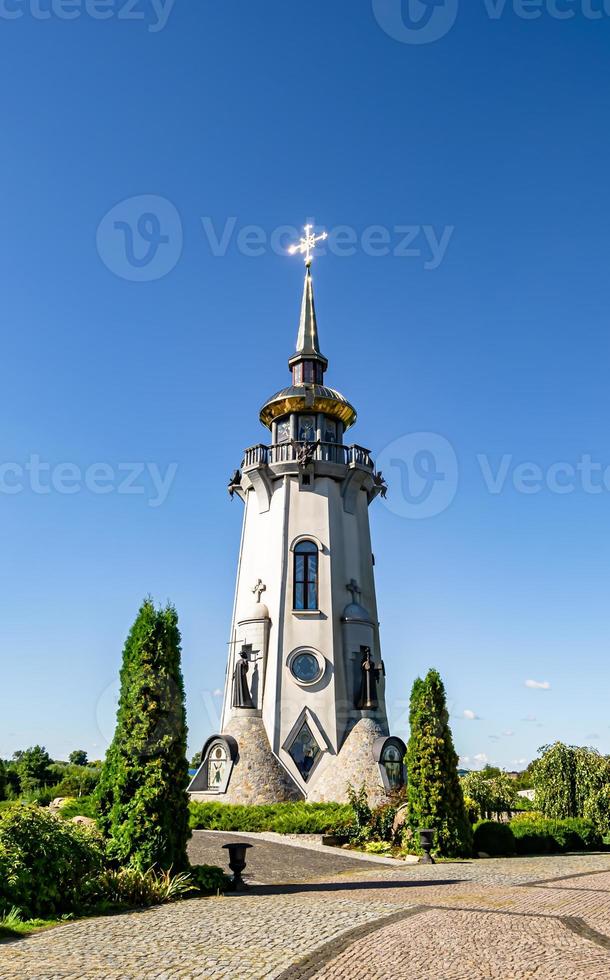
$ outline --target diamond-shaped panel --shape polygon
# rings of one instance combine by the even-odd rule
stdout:
[[[302,777],[306,781],[314,765],[315,761],[321,750],[306,721],[302,725],[288,750]]]

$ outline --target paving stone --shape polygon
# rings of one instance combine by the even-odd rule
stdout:
[[[489,860],[397,867],[352,860],[346,853],[328,854],[253,838],[255,848],[248,852],[249,869],[257,882],[248,893],[217,898],[187,900],[143,911],[70,923],[14,942],[0,944],[0,980],[262,980],[514,980],[531,977],[537,980],[607,980],[610,975],[610,854]],[[221,846],[231,834],[196,834],[191,858],[210,863],[226,863]]]

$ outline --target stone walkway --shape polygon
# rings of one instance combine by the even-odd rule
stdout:
[[[505,980],[532,978],[539,980],[607,980],[610,976],[610,854],[464,862],[427,867],[416,865],[395,866],[354,860],[343,851],[332,855],[252,838],[249,864],[252,886],[250,893],[222,898],[194,899],[135,913],[81,921],[0,946],[0,980],[185,980],[198,977],[237,980]],[[191,845],[192,859],[208,863],[225,863],[221,845],[235,835],[197,833]]]

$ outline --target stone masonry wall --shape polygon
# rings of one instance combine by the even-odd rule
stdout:
[[[227,724],[223,734],[233,736],[238,744],[238,756],[233,768],[226,794],[200,793],[192,793],[192,799],[201,801],[210,800],[221,803],[240,804],[249,805],[301,800],[303,795],[272,752],[262,719],[258,716],[250,715],[234,715]]]
[[[373,757],[373,746],[376,739],[387,734],[385,726],[370,718],[362,718],[357,723],[348,736],[337,756],[327,759],[325,768],[308,797],[310,801],[329,802],[347,802],[347,791],[350,784],[357,790],[364,784],[367,791],[369,805],[378,806],[387,800],[378,766]]]

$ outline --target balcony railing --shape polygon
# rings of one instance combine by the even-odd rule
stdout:
[[[246,468],[257,465],[272,465],[277,463],[318,461],[359,466],[373,470],[374,466],[369,450],[356,445],[347,446],[328,442],[300,442],[295,441],[279,445],[267,446],[260,444],[246,449],[242,466]]]

